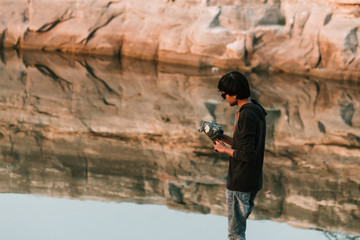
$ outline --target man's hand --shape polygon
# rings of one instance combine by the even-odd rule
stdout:
[[[225,152],[226,148],[227,148],[224,142],[220,141],[221,140],[216,140],[214,143],[214,150],[218,152],[222,152],[221,153]]]
[[[214,150],[221,153],[225,153],[232,157],[233,157],[233,155],[234,149],[231,148],[226,146],[225,143],[219,140],[216,140],[214,143]]]

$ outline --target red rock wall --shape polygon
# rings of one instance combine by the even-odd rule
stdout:
[[[275,1],[224,1],[218,0],[200,1],[170,1],[166,0],[148,1],[137,0],[112,2],[75,0],[69,1],[29,0],[6,0],[0,2],[0,46],[73,52],[81,52],[111,55],[123,55],[198,66],[211,66],[258,71],[264,70],[273,71],[280,71],[319,76],[325,78],[359,81],[360,75],[359,36],[360,18],[358,14],[360,6],[356,0],[311,1],[290,0]]]

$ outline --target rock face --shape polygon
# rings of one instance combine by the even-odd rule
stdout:
[[[207,69],[188,68],[170,64],[139,61],[131,58],[114,59],[106,57],[95,57],[69,56],[62,53],[50,53],[5,51],[1,54],[0,71],[0,188],[2,192],[16,192],[85,199],[89,198],[105,201],[131,201],[139,203],[164,204],[176,209],[206,213],[226,215],[224,193],[227,170],[227,157],[215,154],[210,140],[196,130],[201,120],[217,120],[228,134],[233,128],[234,110],[222,101],[215,87],[221,72],[215,74]],[[268,75],[249,74],[253,97],[258,99],[268,110],[267,125],[267,141],[264,171],[264,189],[259,193],[253,218],[288,222],[297,226],[349,233],[358,235],[360,212],[360,149],[360,105],[359,84],[345,86],[335,82],[284,74]]]
[[[360,77],[360,52],[359,47],[360,5],[358,0],[273,0],[269,1],[221,0],[195,0],[191,1],[177,0],[127,0],[123,1],[77,0],[62,1],[40,0],[5,0],[0,2],[0,47],[11,47],[33,49],[53,50],[67,52],[81,52],[111,55],[123,55],[183,64],[201,66],[215,66],[225,68],[237,68],[256,71],[263,70],[289,72],[335,79],[359,81]]]

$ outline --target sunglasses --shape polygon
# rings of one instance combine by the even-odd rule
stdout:
[[[221,93],[221,97],[224,99],[226,99],[226,97],[227,93]]]

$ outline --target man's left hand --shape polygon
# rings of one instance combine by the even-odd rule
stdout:
[[[214,150],[221,153],[225,153],[229,155],[229,156],[233,156],[234,149],[231,148],[226,146],[225,143],[219,140],[216,140],[214,143]]]

